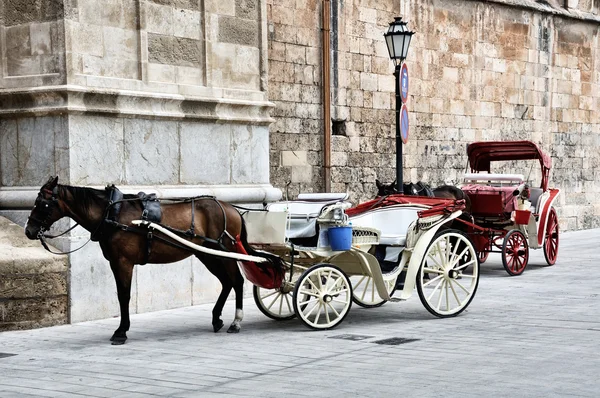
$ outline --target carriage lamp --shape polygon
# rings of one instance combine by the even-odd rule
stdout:
[[[403,189],[402,162],[402,139],[400,129],[400,116],[402,105],[402,101],[400,95],[400,73],[402,62],[406,59],[413,32],[407,30],[407,23],[402,21],[402,17],[395,17],[394,21],[390,23],[387,31],[384,35],[390,58],[395,62],[395,70],[394,74],[395,78],[396,114],[396,175],[397,191],[401,193]]]
[[[402,17],[395,17],[395,20],[389,24],[388,30],[384,35],[388,49],[390,58],[395,61],[397,66],[404,60],[407,58],[408,51],[413,32],[408,31],[406,22],[402,22]]]

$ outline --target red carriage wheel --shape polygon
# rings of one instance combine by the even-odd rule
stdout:
[[[478,255],[479,263],[482,264],[486,261],[488,257],[490,252],[488,251],[482,251],[478,253]]]
[[[529,250],[527,241],[523,233],[518,230],[511,230],[506,234],[502,248],[502,261],[505,269],[509,275],[514,276],[522,274],[525,269],[528,262]]]
[[[557,259],[559,244],[559,227],[557,214],[554,208],[552,207],[549,214],[546,226],[545,237],[543,248],[545,258],[548,265],[554,265]]]

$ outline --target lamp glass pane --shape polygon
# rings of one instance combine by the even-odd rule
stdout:
[[[394,51],[393,58],[401,58],[402,56],[402,50],[404,46],[405,36],[406,35],[400,34],[396,34],[392,36],[393,38]]]
[[[392,35],[386,35],[385,37],[386,43],[388,50],[390,58],[394,59],[393,44]]]
[[[403,36],[405,37],[403,44],[402,51],[402,58],[406,59],[407,57],[408,51],[412,36],[412,34],[408,35]]]

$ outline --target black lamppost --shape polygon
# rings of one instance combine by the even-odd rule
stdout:
[[[402,17],[395,17],[394,21],[390,23],[388,31],[384,34],[390,57],[395,63],[395,74],[396,113],[396,173],[397,191],[401,193],[403,189],[402,162],[402,145],[403,141],[400,129],[400,115],[403,101],[401,97],[400,88],[400,73],[403,61],[406,59],[413,32],[408,31],[406,22],[402,22]],[[406,68],[406,93],[408,89],[408,73]],[[406,121],[406,136],[408,133],[408,121]]]

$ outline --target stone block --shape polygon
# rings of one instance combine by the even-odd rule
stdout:
[[[180,127],[181,156],[180,165],[180,182],[187,184],[229,184],[231,179],[231,125],[181,122]],[[203,168],[202,165],[211,165]]]
[[[226,43],[236,44],[249,46],[258,47],[258,23],[253,20],[241,20],[237,18],[226,16],[219,16],[218,21],[218,41]]]
[[[366,73],[362,72],[364,73],[360,73],[360,89],[366,91],[377,91],[378,87],[378,76],[375,74],[370,73]]]
[[[285,6],[273,5],[271,8],[271,18],[269,19],[272,23],[281,24],[293,25],[294,19],[294,9]]]
[[[391,96],[389,93],[385,92],[374,92],[373,95],[373,108],[378,109],[390,109],[391,105]]]
[[[303,182],[308,183],[312,182],[313,166],[295,166],[291,168],[291,179],[292,183],[301,183]]]
[[[98,26],[90,25],[86,25],[78,23],[71,23],[68,25],[69,33],[67,33],[71,36],[72,50],[74,53],[85,54],[100,57],[104,56],[103,28],[101,30]]]
[[[40,24],[30,24],[30,50],[32,55],[52,54],[51,31],[51,23],[42,23]]]
[[[199,86],[203,85],[203,78],[202,69],[199,67],[177,66],[175,68],[175,74],[176,82],[179,84],[194,85]]]
[[[281,166],[304,166],[308,165],[307,158],[308,151],[281,151]]]
[[[28,23],[56,21],[62,17],[64,8],[62,1],[50,0],[12,0],[3,2],[3,21],[6,26],[22,25]]]
[[[265,171],[268,169],[269,153],[268,129],[264,127],[232,125],[232,148],[231,155],[232,163],[231,167],[232,183],[239,184],[268,183],[268,173]]]
[[[306,58],[305,47],[303,46],[292,44],[286,44],[285,57],[285,61],[291,63],[306,64]]]
[[[45,297],[52,296],[67,295],[66,278],[66,272],[64,273],[48,273],[33,275],[5,275],[0,274],[0,299],[19,299],[35,297]]]
[[[205,0],[205,9],[207,13],[213,13],[221,15],[235,16],[236,10],[236,0]]]
[[[123,123],[124,141],[124,179],[127,184],[134,185],[146,185],[177,184],[179,175],[179,140],[176,121],[146,120],[137,118],[135,119],[124,119]]]
[[[202,35],[202,30],[200,12],[191,10],[179,9],[173,9],[173,28],[174,36],[200,40]]]
[[[258,15],[260,4],[260,0],[235,0],[235,17],[243,19],[247,19],[255,21],[258,19]]]
[[[172,36],[174,33],[174,9],[169,5],[156,4],[149,2],[141,3],[145,8],[145,28],[147,32],[163,35]]]
[[[13,300],[0,302],[0,331],[13,329],[41,327],[67,323],[68,301],[66,294],[65,296],[48,298],[30,298],[17,300]]]
[[[122,183],[124,179],[124,144],[123,119],[115,117],[80,115],[69,115],[70,145],[71,183],[75,185],[104,185],[110,182],[117,184]]]
[[[8,186],[19,185],[19,180],[18,169],[19,165],[18,146],[17,121],[9,119],[0,119],[0,152],[3,156],[0,156],[0,169],[1,177],[0,181],[2,186]]]
[[[137,266],[137,290],[136,299],[138,312],[146,312],[188,306],[192,304],[192,274],[191,257],[180,261],[168,264],[149,264],[142,266]]]
[[[93,0],[78,0],[77,6],[79,18],[78,17],[78,22],[85,25],[95,25],[96,27],[104,25],[103,16],[105,8],[104,5],[105,1],[101,2]],[[108,9],[112,8],[109,4]]]
[[[173,65],[169,65],[152,63],[148,63],[147,66],[148,80],[151,81],[161,82],[172,83],[176,82],[175,73],[177,67]]]
[[[199,66],[201,59],[201,42],[197,40],[159,35],[148,33],[148,58],[149,62],[184,66]]]
[[[218,297],[221,291],[221,286],[216,276],[213,275],[195,256],[191,261],[192,265],[192,305],[196,305],[211,302],[215,302],[215,297]],[[210,325],[210,319],[206,320],[207,325]]]
[[[122,60],[139,61],[139,57],[138,32],[114,27],[104,27],[102,30],[104,43],[110,44],[105,47],[104,58],[110,58],[109,63],[111,60],[113,64],[121,62]],[[110,68],[109,64],[106,69]]]
[[[75,323],[91,320],[115,317],[120,315],[115,280],[109,264],[102,256],[98,243],[90,243],[80,250],[69,255],[70,259],[70,289],[71,311],[71,322]],[[136,295],[135,275],[132,284],[132,299],[130,305],[130,312],[136,313],[135,299]],[[76,248],[85,243],[87,237],[80,237],[72,240],[72,247]]]

